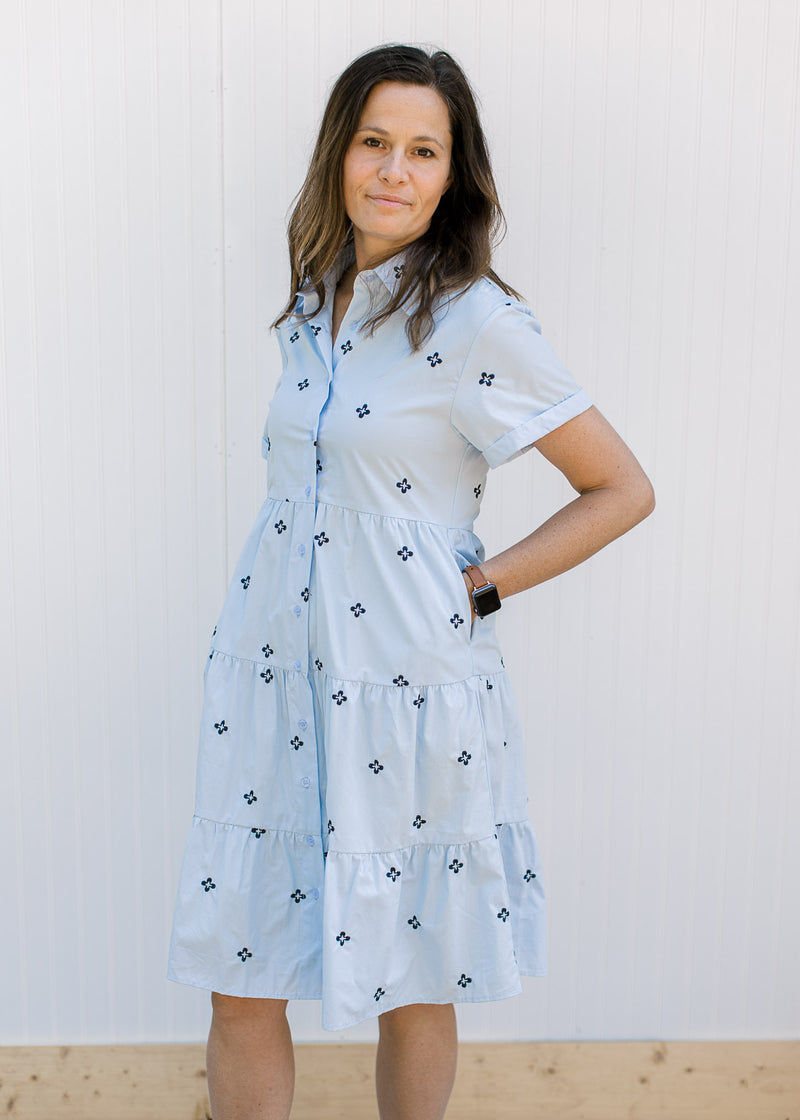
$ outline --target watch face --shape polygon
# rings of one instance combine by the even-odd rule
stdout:
[[[478,616],[483,617],[500,609],[501,603],[497,588],[492,584],[483,588],[473,591],[473,598]]]

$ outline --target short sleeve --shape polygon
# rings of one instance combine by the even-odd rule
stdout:
[[[541,326],[528,306],[515,300],[492,312],[479,331],[469,351],[454,396],[450,421],[458,432],[484,455],[490,467],[496,467],[518,456],[540,438],[589,408],[592,402],[560,360],[542,334]]]

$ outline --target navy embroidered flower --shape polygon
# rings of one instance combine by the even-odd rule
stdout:
[[[420,694],[414,699],[413,704],[419,709],[424,702],[424,697]]]
[[[459,625],[464,623],[465,620],[456,612],[450,619],[451,625],[452,623],[457,630]]]
[[[396,881],[401,875],[401,871],[393,866],[392,866],[388,872],[386,873],[386,877],[391,878],[392,882],[396,882]]]
[[[297,383],[298,390],[302,391],[309,386],[309,381],[307,377]]]
[[[327,823],[327,829],[329,836],[334,830],[335,832],[335,828],[331,820],[329,819]]]
[[[319,473],[322,471],[322,464],[321,462],[318,458],[316,461],[316,472]]]
[[[274,678],[273,672],[268,666],[264,671],[260,673],[260,677],[267,683],[271,683]]]
[[[331,698],[337,702],[337,706],[341,706],[341,704],[347,700],[347,697],[340,688],[337,693],[332,694]]]
[[[412,485],[405,476],[402,480],[397,482],[396,485],[404,494],[413,487]]]
[[[404,270],[404,264],[394,265],[394,274],[396,279],[399,279],[401,277]]]
[[[480,483],[473,488],[475,497],[479,497],[481,492],[481,485]]]
[[[301,900],[306,898],[306,896],[298,887],[290,896],[294,901],[297,905]]]
[[[488,691],[493,689],[493,685],[487,677],[486,683],[486,687]]]
[[[462,750],[461,754],[458,758],[458,761],[464,764],[465,766],[468,765],[472,755],[465,750]]]
[[[357,619],[361,614],[366,613],[366,608],[364,608],[360,602],[358,602],[350,607],[351,613],[352,611]]]
[[[260,839],[261,836],[263,836],[266,830],[263,828],[259,828],[253,827],[255,828],[251,828],[251,833],[254,834],[257,839]]]
[[[488,373],[484,371],[481,375],[479,379],[479,384],[491,387],[495,374],[493,373]]]
[[[279,535],[284,531],[285,531],[287,527],[281,518],[274,526],[277,531]]]
[[[261,651],[267,659],[275,652],[270,645],[267,644],[261,648]]]
[[[315,665],[316,667],[320,672],[323,668],[323,664],[321,660],[317,657],[315,660]]]
[[[249,958],[251,958],[253,954],[247,947],[243,947],[237,954],[238,957],[240,957],[243,963]]]
[[[369,414],[370,414],[370,410],[366,402],[362,406],[357,406],[356,411],[359,418],[362,418]]]
[[[509,910],[504,906],[499,913],[498,911],[497,917],[505,923],[510,915]]]
[[[405,561],[410,557],[414,555],[413,551],[404,545],[401,549],[397,551],[397,555],[400,556],[403,561]]]
[[[463,866],[463,862],[462,862],[454,858],[448,868],[454,872],[456,875]]]
[[[207,893],[211,890],[216,888],[216,885],[210,877],[201,882],[205,893]]]
[[[439,351],[435,351],[433,355],[426,356],[432,368],[443,362],[439,355]]]
[[[327,535],[324,530],[315,535],[314,539],[319,547],[322,547],[325,543],[329,543],[330,538]]]
[[[322,329],[322,327],[317,325],[311,325],[311,329],[314,334],[315,337],[319,334]]]
[[[295,751],[299,749],[299,747],[303,745],[303,741],[296,734],[289,743]]]
[[[401,673],[397,677],[393,678],[393,684],[400,686],[406,686],[410,683]]]
[[[242,578],[240,582],[245,590],[247,590],[249,586],[251,576],[249,575],[246,577]]]
[[[342,946],[348,941],[351,939],[349,935],[347,935],[345,931],[341,931],[336,937],[337,942]]]
[[[290,337],[290,343],[294,343],[298,340],[300,336],[298,331],[295,331]]]
[[[221,735],[229,730],[225,720],[223,719],[219,722],[214,724],[214,726],[217,731],[219,735]]]
[[[413,826],[419,830],[423,824],[427,823],[426,819],[417,814],[413,822],[412,821]]]
[[[467,984],[472,982],[472,978],[465,975],[467,974],[462,973],[458,983],[460,985],[464,988],[466,988]]]
[[[257,796],[252,789],[248,792],[242,795],[247,802],[249,806],[258,800]]]
[[[419,920],[415,914],[409,919],[407,920],[407,924],[411,925],[413,929],[418,929],[421,924]]]
[[[534,872],[531,869],[527,869],[523,877],[526,882],[529,882],[536,877]]]
[[[301,596],[304,601],[307,602],[309,598],[310,592],[309,588],[305,587],[301,592]]]
[[[381,764],[377,758],[374,761],[368,764],[373,771],[376,775],[385,767]]]
[[[375,992],[373,997],[376,1002],[380,1000],[381,996],[385,995],[386,993],[382,987],[378,987]]]
[[[351,352],[353,348],[352,345],[351,340],[347,339],[340,347],[343,353]]]

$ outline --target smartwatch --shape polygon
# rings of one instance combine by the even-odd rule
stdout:
[[[482,618],[500,609],[501,601],[495,584],[488,581],[478,566],[470,563],[464,570],[472,583],[474,588],[470,593],[477,616]]]

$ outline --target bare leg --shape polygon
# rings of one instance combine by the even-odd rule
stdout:
[[[453,1004],[410,1004],[379,1015],[380,1033],[376,1061],[376,1087],[380,1120],[442,1120],[454,1084],[457,1060],[457,1023]]]
[[[285,1013],[288,1000],[235,997],[212,992],[213,1013],[206,1053],[211,1110],[214,1120],[288,1120],[293,1097],[295,1070],[291,1032]]]

